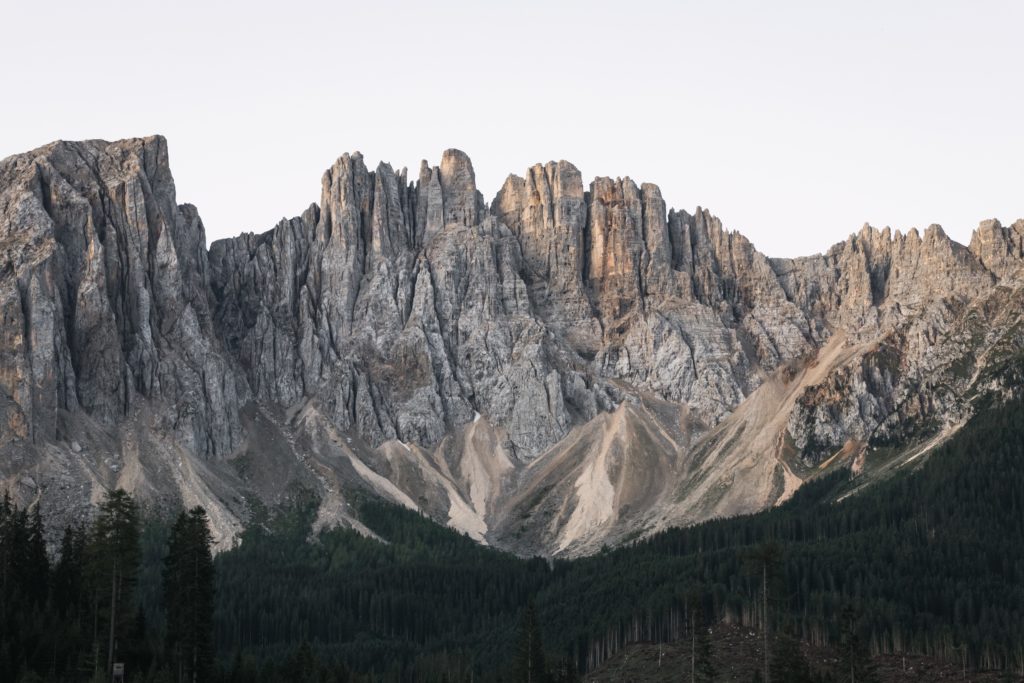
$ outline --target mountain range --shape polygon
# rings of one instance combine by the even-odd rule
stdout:
[[[489,203],[478,190],[469,156],[449,149],[435,167],[423,161],[414,177],[383,162],[371,171],[359,153],[342,155],[323,175],[320,201],[268,231],[207,243],[197,208],[178,202],[164,138],[57,143],[0,161],[0,481],[22,504],[41,499],[49,516],[78,519],[111,487],[121,486],[154,506],[204,505],[220,548],[228,548],[254,513],[303,494],[317,497],[317,527],[341,525],[372,535],[355,510],[366,496],[406,506],[485,543],[522,554],[579,557],[671,527],[764,510],[787,500],[807,479],[847,466],[864,486],[920,461],[973,416],[979,397],[1011,396],[1021,380],[1009,371],[1024,350],[1024,222],[982,221],[965,247],[934,226],[905,233],[866,226],[819,256],[771,259],[705,209],[668,209],[656,184],[598,177],[588,184],[568,161],[541,163],[509,178]]]

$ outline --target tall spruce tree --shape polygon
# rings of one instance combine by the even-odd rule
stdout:
[[[711,683],[717,679],[717,672],[712,657],[712,651],[709,627],[698,622],[695,631],[692,636],[692,661],[691,680],[695,683]]]
[[[45,533],[39,504],[34,504],[27,526],[27,556],[25,560],[25,567],[26,571],[24,587],[31,602],[38,607],[46,602],[48,592],[50,567],[49,559],[46,548]]]
[[[3,499],[0,503],[0,616],[4,617],[8,615],[10,602],[17,576],[17,564],[21,548],[17,547],[23,534],[19,532],[17,511],[10,498],[9,493],[5,492]]]
[[[118,653],[119,638],[130,637],[135,615],[134,602],[134,589],[138,574],[140,558],[139,536],[140,532],[138,506],[132,497],[121,488],[108,492],[101,504],[93,527],[89,553],[90,572],[94,594],[94,638],[96,642],[95,668],[99,668],[99,638],[106,636],[106,655],[104,669],[109,676]]]
[[[27,535],[20,529],[18,512],[11,500],[9,494],[5,492],[0,508],[0,679],[6,680],[13,679],[18,669],[18,648],[20,644],[17,637],[19,605],[17,599],[20,595],[18,576],[19,556],[25,551],[21,541]]]
[[[207,516],[203,508],[197,507],[179,515],[171,531],[163,575],[163,596],[167,619],[167,653],[178,683],[205,681],[209,678],[213,662],[213,624],[214,568],[211,549],[212,541]]]
[[[782,554],[781,548],[776,542],[766,541],[753,548],[747,555],[745,564],[747,572],[758,579],[760,584],[760,602],[763,657],[762,674],[765,683],[771,683],[770,666],[769,641],[771,621],[770,605],[772,600],[771,589],[777,578],[778,567]]]
[[[52,581],[52,603],[58,615],[69,622],[77,617],[82,604],[86,542],[86,530],[81,526],[67,526],[64,531],[61,542],[59,556],[53,570]]]
[[[692,683],[708,683],[715,680],[717,672],[713,663],[709,629],[710,621],[706,608],[702,600],[702,593],[692,586],[685,596],[685,611],[688,616],[686,626],[689,632],[689,655],[686,659],[685,669],[683,679]]]
[[[795,638],[787,634],[779,634],[775,641],[771,656],[771,673],[776,680],[788,683],[813,683],[814,679],[811,673],[809,662],[804,654],[799,641]]]
[[[839,681],[853,683],[875,683],[878,679],[874,665],[867,647],[859,631],[859,615],[855,609],[847,605],[840,614],[840,634],[839,657],[836,669],[836,676]]]
[[[523,611],[520,621],[515,660],[512,669],[512,680],[516,683],[543,683],[547,678],[547,673],[541,635],[535,607],[531,601]]]

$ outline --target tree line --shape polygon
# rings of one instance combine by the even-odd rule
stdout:
[[[19,509],[6,498],[0,511],[0,680],[108,680],[112,662],[126,662],[129,680],[346,683],[350,681],[567,681],[596,668],[633,642],[684,642],[691,653],[687,680],[716,681],[709,632],[722,622],[750,626],[763,636],[762,659],[750,672],[752,681],[872,681],[871,657],[880,654],[920,654],[962,663],[965,668],[1024,670],[1024,402],[1016,400],[983,410],[953,438],[917,464],[836,503],[854,482],[844,470],[808,482],[785,504],[763,513],[666,531],[627,546],[570,562],[520,558],[489,548],[413,512],[368,499],[354,501],[363,522],[381,541],[340,527],[312,533],[318,502],[312,495],[292,497],[291,504],[255,514],[236,548],[211,558],[208,524],[201,508],[184,513],[171,525],[140,519],[138,507],[124,491],[109,493],[91,525],[67,528],[54,559],[48,557],[39,508]],[[813,670],[801,655],[801,643],[830,647],[839,657],[828,670]]]
[[[921,461],[836,503],[856,483],[845,470],[808,482],[784,505],[758,514],[665,531],[641,542],[574,561],[523,560],[482,546],[411,511],[368,500],[359,505],[361,519],[385,544],[344,529],[325,530],[307,543],[315,514],[315,500],[247,530],[239,547],[218,557],[216,635],[218,652],[236,652],[252,673],[262,661],[284,661],[299,643],[308,643],[316,656],[377,680],[512,680],[522,610],[531,602],[549,668],[591,671],[630,643],[696,640],[703,628],[723,621],[748,626],[769,637],[759,675],[773,681],[772,660],[787,661],[785,644],[802,641],[841,653],[842,680],[871,681],[870,659],[879,654],[925,655],[975,668],[1024,672],[1024,402],[1015,399],[1002,406],[988,406],[948,442]],[[839,677],[838,670],[814,674]]]
[[[21,683],[40,681],[112,681],[116,663],[124,667],[125,680],[195,683],[208,680],[213,664],[212,630],[214,569],[209,526],[205,511],[200,506],[180,514],[167,531],[155,534],[161,542],[147,544],[137,502],[120,488],[107,493],[91,523],[69,526],[64,530],[55,559],[49,557],[39,504],[27,509],[17,507],[5,494],[0,513],[0,680]],[[147,596],[138,583],[145,574],[144,556],[155,547],[164,546],[158,582],[159,597],[147,607]]]

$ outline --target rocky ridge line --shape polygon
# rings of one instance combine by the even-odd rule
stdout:
[[[79,505],[117,482],[157,499],[202,502],[217,509],[227,538],[256,499],[272,502],[305,487],[321,492],[329,521],[358,525],[345,492],[361,487],[474,531],[478,537],[526,551],[577,553],[633,532],[771,506],[833,456],[863,460],[877,444],[907,444],[950,430],[964,419],[987,368],[1019,348],[1019,284],[1024,251],[1024,223],[982,222],[967,248],[950,240],[938,225],[905,234],[866,227],[820,256],[771,260],[705,210],[668,210],[656,185],[599,177],[586,188],[576,167],[560,160],[509,177],[490,204],[483,202],[468,156],[450,149],[435,168],[423,163],[415,180],[383,163],[370,172],[359,153],[342,155],[324,175],[320,202],[262,235],[246,234],[209,245],[195,207],[177,204],[163,137],[115,142],[60,142],[0,161],[0,426],[0,474],[25,497],[60,496]],[[526,541],[513,538],[509,522],[531,509]],[[773,391],[780,415],[752,414]],[[728,449],[710,442],[725,432],[735,436]]]

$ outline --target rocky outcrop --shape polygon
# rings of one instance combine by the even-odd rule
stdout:
[[[573,419],[570,409],[592,418],[601,399],[571,367],[575,355],[550,337],[542,321],[536,319],[524,275],[524,258],[520,242],[504,223],[482,214],[483,206],[467,156],[449,150],[438,168],[421,170],[419,183],[411,184],[385,164],[370,173],[359,155],[343,156],[325,176],[320,208],[281,224],[270,234],[217,242],[210,248],[211,286],[217,302],[216,321],[219,334],[237,354],[257,397],[287,406],[314,398],[336,426],[354,430],[374,445],[393,439],[430,446],[480,412],[506,428],[512,449],[527,458],[564,435]],[[563,396],[563,384],[572,391],[579,404],[571,407]]]
[[[210,458],[229,453],[241,437],[236,408],[248,389],[237,380],[212,330],[204,228],[193,206],[178,206],[167,162],[167,143],[159,137],[116,143],[56,143],[30,154],[9,158],[0,165],[0,241],[4,248],[4,273],[1,292],[4,314],[4,372],[0,387],[21,414],[15,420],[27,426],[22,436],[32,443],[71,438],[60,416],[80,410],[112,428],[143,407],[157,402],[163,407],[151,417],[186,449]]]
[[[970,245],[970,252],[989,270],[999,278],[1015,275],[1024,261],[1024,220],[1019,220],[1007,227],[1003,227],[998,220],[990,219],[982,222],[974,233]]]
[[[657,185],[600,177],[585,187],[580,172],[567,161],[541,163],[508,178],[489,206],[478,191],[470,158],[456,150],[446,151],[437,167],[423,162],[415,179],[383,162],[371,171],[359,153],[342,155],[323,176],[320,201],[265,233],[217,241],[208,250],[196,208],[177,204],[164,139],[156,137],[118,142],[57,143],[0,163],[0,475],[22,498],[62,495],[69,511],[116,483],[158,499],[198,501],[212,508],[224,540],[238,529],[253,499],[272,502],[309,488],[322,499],[320,523],[360,524],[346,502],[355,488],[428,513],[479,538],[525,551],[576,554],[665,526],[760,509],[787,497],[803,479],[843,461],[870,472],[872,448],[910,449],[957,428],[1005,361],[1018,350],[1024,223],[983,222],[967,248],[950,240],[938,226],[903,233],[866,227],[822,255],[772,260],[706,210],[669,210]]]
[[[533,308],[546,325],[568,341],[571,346],[584,356],[593,356],[601,344],[601,329],[584,282],[584,272],[586,261],[584,238],[587,233],[587,204],[579,171],[567,161],[532,166],[523,178],[510,175],[492,203],[492,213],[513,232],[521,246],[523,257],[523,279],[527,286]]]

